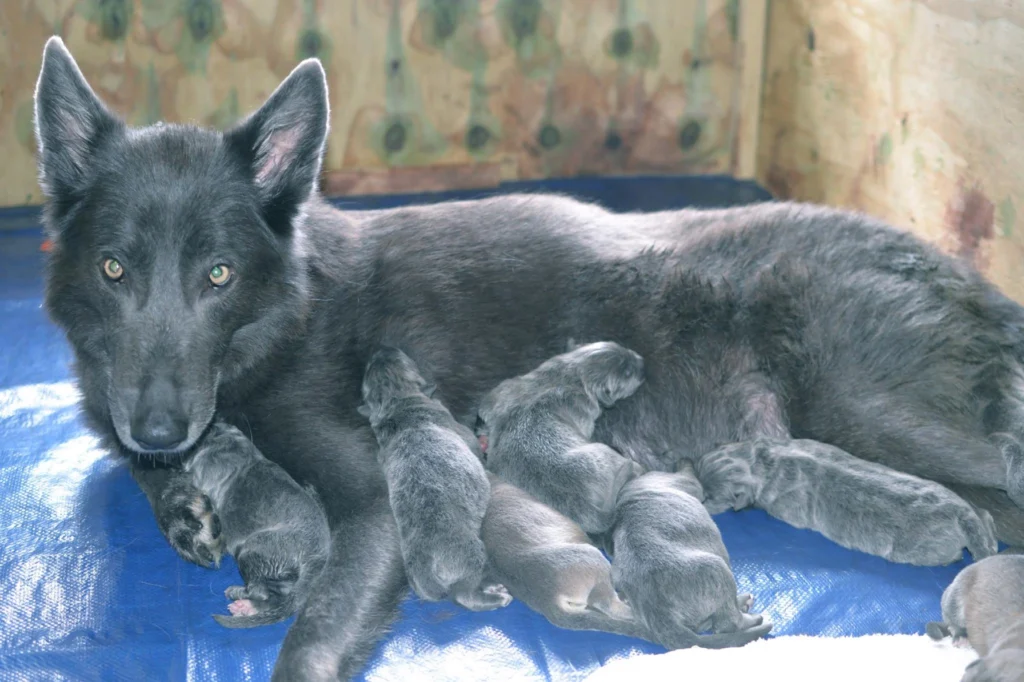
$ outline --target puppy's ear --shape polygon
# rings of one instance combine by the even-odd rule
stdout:
[[[293,220],[298,213],[302,203],[316,191],[329,124],[329,107],[326,75],[318,59],[307,59],[299,64],[271,95],[261,108],[224,135],[226,143],[247,167],[258,190],[264,218],[276,233],[290,235]]]
[[[431,383],[423,386],[422,391],[428,398],[433,398],[434,395],[437,389],[437,383]]]
[[[60,37],[53,36],[46,43],[34,98],[35,131],[38,148],[37,161],[41,186],[48,197],[63,201],[72,201],[84,188],[89,168],[90,157],[108,136],[123,134],[124,124],[106,108],[90,87]]]
[[[361,404],[357,406],[356,411],[364,417],[369,418],[370,416],[370,409],[365,403],[361,403]]]

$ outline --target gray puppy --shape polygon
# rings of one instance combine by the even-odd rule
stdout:
[[[1013,554],[1000,554],[977,562],[961,571],[943,594],[941,603],[943,622],[929,622],[925,630],[935,640],[951,635],[956,640],[966,637],[981,657],[967,668],[963,680],[967,681],[1018,682],[1024,679],[1024,556]]]
[[[399,532],[401,550],[410,584],[420,597],[433,601],[449,598],[471,610],[488,610],[507,606],[512,599],[502,584],[483,581],[487,555],[480,534],[490,495],[490,484],[483,467],[478,439],[468,427],[458,423],[440,402],[431,398],[433,391],[412,360],[398,349],[385,347],[374,353],[367,366],[362,387],[363,404],[357,409],[369,419],[379,445],[378,455],[387,481],[390,503]]]
[[[282,468],[266,459],[246,436],[234,426],[215,422],[192,457],[185,464],[193,485],[208,496],[219,516],[223,542],[236,561],[245,585],[228,587],[224,594],[233,602],[228,606],[231,616],[213,614],[218,623],[229,628],[249,628],[281,621],[294,614],[308,597],[313,583],[326,565],[330,546],[330,535],[326,514],[315,493],[300,486]]]
[[[596,630],[651,639],[646,629],[635,621],[630,607],[620,599],[613,586],[609,562],[578,525],[524,491],[490,473],[491,497],[483,525],[482,534],[489,558],[489,574],[507,587],[512,596],[544,615],[554,625],[567,629]]]
[[[977,561],[998,551],[994,520],[986,510],[976,509],[944,486],[855,457],[838,448],[817,441],[761,439],[724,446],[698,459],[695,469],[707,495],[705,505],[712,514],[753,505],[798,528],[812,528],[842,546],[880,556],[894,562],[922,565],[944,565],[960,560],[966,546]]]
[[[599,342],[580,346],[548,360],[531,372],[502,382],[482,400],[478,413],[477,434],[487,441],[488,468],[507,481],[537,497],[541,501],[575,521],[588,533],[599,533],[608,529],[613,521],[616,495],[624,483],[642,472],[641,467],[604,444],[591,442],[595,423],[604,409],[633,394],[644,381],[643,359],[636,353],[612,342]]]
[[[633,609],[635,616],[662,645],[670,649],[691,647],[722,648],[742,645],[766,635],[772,626],[760,616],[747,613],[754,598],[749,594],[739,596],[727,551],[715,524],[699,499],[700,486],[688,473],[651,472],[642,475],[625,484],[618,496],[615,524],[606,545],[613,557],[612,572],[613,583]],[[697,635],[708,628],[717,634]]]

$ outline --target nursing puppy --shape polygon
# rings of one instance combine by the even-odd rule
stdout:
[[[1000,554],[975,563],[961,571],[943,594],[941,603],[943,622],[929,622],[925,630],[935,640],[951,635],[956,640],[966,638],[981,657],[967,668],[963,680],[1002,682],[1018,682],[1024,679],[1024,556],[1016,554]]]
[[[646,629],[635,620],[631,608],[619,598],[613,586],[609,562],[578,525],[524,491],[490,473],[491,497],[481,534],[489,557],[489,574],[508,589],[512,596],[546,617],[554,625],[568,629],[595,630],[651,639]]]
[[[595,422],[604,409],[633,394],[644,381],[643,360],[638,354],[615,343],[600,342],[579,346],[548,360],[529,373],[502,382],[484,398],[478,411],[478,435],[487,441],[488,468],[510,483],[529,492],[544,503],[570,518],[590,534],[606,531],[613,522],[616,494],[626,481],[642,472],[640,465],[627,459],[605,444],[591,442]]]
[[[1024,682],[1024,616],[1021,616],[1004,630],[1002,637],[996,640],[989,653],[968,665],[961,682]]]
[[[225,594],[233,602],[229,605],[230,617],[218,614],[213,616],[221,625],[232,628],[246,628],[278,622],[294,614],[308,598],[312,584],[326,565],[329,551],[330,535],[325,513],[314,493],[301,487],[277,465],[266,459],[245,435],[235,427],[215,422],[198,449],[185,465],[193,485],[207,495],[219,515],[222,538],[228,552],[235,558],[245,585],[228,587]]]
[[[773,626],[763,623],[763,616],[746,613],[753,600],[751,595],[738,596],[728,554],[717,528],[699,499],[699,484],[687,473],[650,472],[629,481],[619,493],[614,526],[607,547],[613,556],[612,575],[613,583],[631,607],[636,618],[663,646],[672,649],[692,647],[721,648],[742,645],[766,635]],[[697,635],[708,628],[716,634]]]
[[[706,493],[705,505],[712,514],[753,505],[798,528],[813,528],[841,546],[884,557],[890,561],[918,565],[943,565],[961,560],[965,546],[977,561],[997,553],[995,524],[987,510],[976,509],[944,486],[852,456],[839,449],[817,441],[760,439],[725,446],[703,456],[696,463],[697,474]]]
[[[469,428],[459,424],[439,401],[431,399],[433,389],[420,374],[414,362],[398,349],[387,347],[378,350],[368,362],[362,386],[363,404],[357,409],[369,419],[379,445],[378,457],[385,472],[391,506],[399,532],[401,549],[409,581],[419,597],[433,601],[449,598],[471,610],[487,610],[507,606],[512,598],[501,584],[482,582],[487,556],[480,534],[490,495],[490,484],[483,468],[478,440]]]

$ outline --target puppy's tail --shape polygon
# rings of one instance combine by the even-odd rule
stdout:
[[[950,636],[951,634],[949,627],[945,623],[932,621],[926,624],[926,634],[932,639],[938,641]]]
[[[680,649],[694,647],[716,649],[739,647],[761,638],[768,634],[772,628],[772,623],[765,623],[740,631],[725,633],[719,633],[707,635],[699,635],[688,630],[679,637],[676,642],[665,645],[671,649]]]
[[[612,619],[626,621],[634,619],[632,608],[621,599],[616,592],[610,580],[606,579],[599,582],[592,588],[588,596],[588,607]]]

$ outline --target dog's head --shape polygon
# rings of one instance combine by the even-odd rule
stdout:
[[[644,362],[639,354],[614,342],[597,342],[575,347],[563,356],[564,360],[578,369],[584,385],[588,392],[595,397],[602,406],[607,407],[633,394],[644,381]]]
[[[411,358],[397,348],[384,346],[374,353],[367,365],[362,386],[363,403],[358,409],[361,414],[373,420],[387,401],[397,398],[420,394],[432,397],[437,385],[429,384],[420,373],[417,365]]]
[[[301,239],[303,207],[314,196],[328,124],[328,101],[324,71],[316,60],[303,61],[255,113],[226,133],[174,125],[131,128],[110,112],[92,91],[59,37],[47,42],[35,96],[35,116],[40,178],[46,198],[45,225],[53,245],[46,280],[46,306],[53,319],[64,329],[74,349],[86,410],[94,426],[136,453],[182,453],[193,445],[213,418],[219,389],[250,373],[259,361],[287,343],[304,319],[306,281]]]

